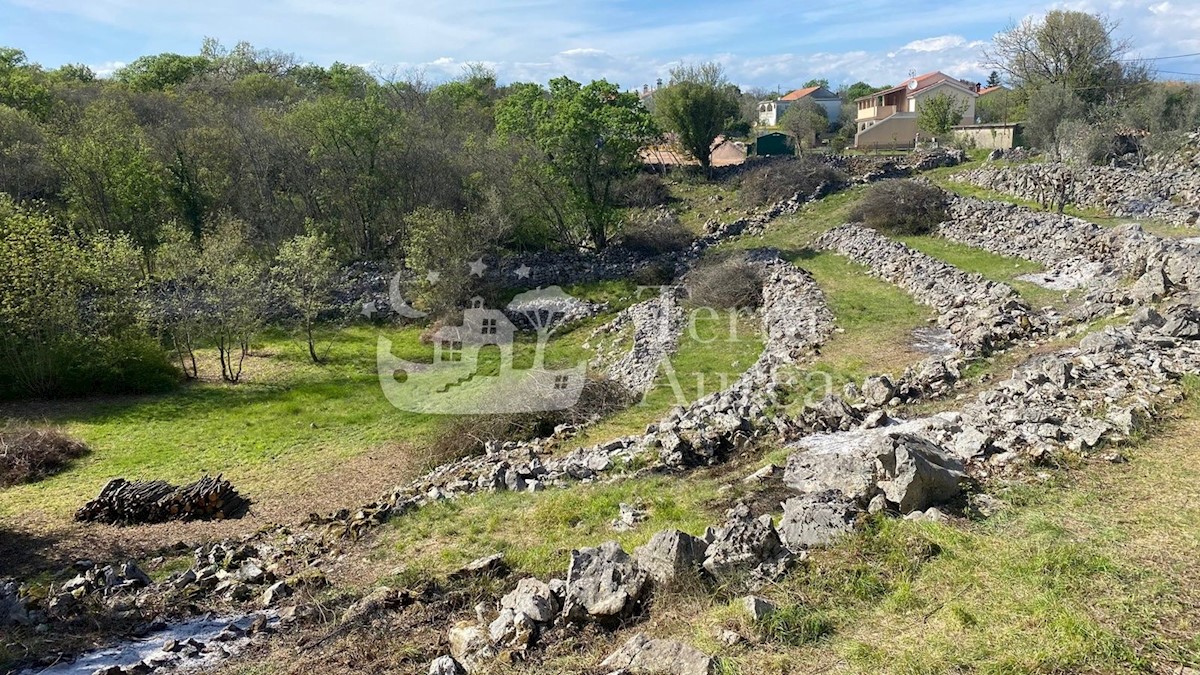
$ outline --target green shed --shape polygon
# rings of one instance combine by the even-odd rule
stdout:
[[[788,155],[794,155],[795,151],[793,139],[787,134],[780,132],[770,132],[758,136],[753,143],[753,154],[757,156]]]

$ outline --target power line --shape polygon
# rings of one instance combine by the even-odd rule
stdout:
[[[1156,57],[1152,57],[1133,59],[1125,59],[1124,61],[1130,62],[1149,61],[1169,60],[1170,59],[1188,58],[1200,56],[1200,52],[1196,53]]]
[[[1174,71],[1158,70],[1157,73],[1192,76],[1200,77],[1200,73],[1195,73]]]

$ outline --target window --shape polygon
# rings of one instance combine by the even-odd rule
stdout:
[[[494,319],[483,319],[481,323],[481,335],[495,335],[497,332],[497,320],[493,318]]]
[[[442,360],[452,362],[461,362],[463,357],[462,348],[462,343],[458,341],[442,341]]]
[[[569,375],[556,375],[554,383],[554,388],[557,390],[566,390],[569,385]]]

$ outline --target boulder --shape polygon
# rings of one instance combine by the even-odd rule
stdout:
[[[768,514],[754,519],[746,505],[739,505],[728,511],[726,523],[715,532],[713,540],[707,548],[703,567],[714,577],[719,579],[732,577],[747,573],[754,577],[767,580],[781,576],[790,560],[790,554],[783,546]]]
[[[564,613],[568,620],[579,622],[590,621],[607,622],[617,620],[633,612],[644,595],[648,584],[648,575],[638,567],[630,556],[622,550],[617,542],[609,541],[596,548],[586,548],[573,551],[566,582]]]
[[[872,454],[876,459],[879,478],[877,485],[889,502],[896,504],[902,514],[943,502],[956,496],[967,476],[961,462],[927,439],[911,434],[897,434],[881,437],[871,446]]]
[[[783,516],[777,531],[783,544],[794,551],[827,545],[839,536],[853,531],[856,522],[861,510],[858,504],[836,491],[825,492],[788,499],[783,505]]]
[[[801,450],[789,456],[784,476],[784,484],[803,495],[836,490],[852,500],[865,501],[874,493],[876,480],[876,462],[872,456],[856,449],[821,449]]]
[[[714,668],[713,659],[696,648],[673,640],[651,639],[642,634],[637,634],[601,663],[602,668],[626,672],[636,675],[708,675]]]
[[[523,651],[532,643],[536,629],[536,625],[532,619],[523,613],[509,608],[503,608],[496,619],[490,623],[488,631],[490,639],[494,644]]]
[[[515,589],[501,598],[500,605],[502,609],[510,609],[523,614],[535,622],[542,623],[551,623],[560,611],[559,602],[555,597],[549,585],[535,578],[527,578],[519,581]]]
[[[1163,332],[1174,337],[1191,340],[1200,339],[1200,310],[1190,305],[1178,305],[1168,310],[1166,323],[1162,327]]]
[[[470,673],[479,671],[489,662],[495,658],[497,653],[490,641],[488,632],[482,627],[476,624],[468,622],[459,622],[449,629],[449,640],[451,656],[466,672]]]
[[[889,377],[885,375],[868,377],[864,382],[862,388],[863,401],[872,406],[879,407],[886,405],[895,395],[895,386]]]
[[[668,583],[684,575],[697,572],[704,560],[708,544],[703,540],[678,530],[670,529],[658,532],[644,545],[634,550],[634,556],[639,568],[646,571],[656,583]]]
[[[20,596],[18,583],[11,580],[0,581],[0,627],[16,624],[27,625],[31,622],[24,602]]]

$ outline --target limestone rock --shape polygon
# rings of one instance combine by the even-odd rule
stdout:
[[[651,639],[642,634],[637,634],[601,663],[601,667],[630,673],[634,675],[710,675],[714,666],[713,659],[696,648],[673,640]]]
[[[634,550],[634,554],[638,567],[646,571],[656,583],[668,583],[683,575],[696,572],[703,563],[708,545],[705,541],[678,530],[671,529],[658,532],[644,545]]]
[[[861,511],[857,504],[836,491],[828,491],[821,493],[802,496],[789,499],[783,504],[783,516],[778,529],[783,544],[794,551],[827,545],[839,536],[851,532]]]
[[[631,613],[644,596],[648,583],[648,574],[639,569],[631,557],[623,551],[617,542],[609,541],[596,548],[588,548],[572,551],[572,559],[568,570],[564,614],[569,620],[580,622],[592,620],[602,622],[616,620]]]
[[[551,623],[559,612],[559,602],[555,597],[549,585],[535,578],[527,578],[519,581],[515,589],[501,598],[500,604],[501,608],[514,610],[523,614],[535,622],[542,623]]]
[[[880,479],[878,486],[889,502],[896,504],[902,514],[943,502],[957,495],[963,482],[968,478],[961,463],[938,446],[926,439],[912,434],[898,434],[880,438],[872,447],[872,453],[877,459]]]

